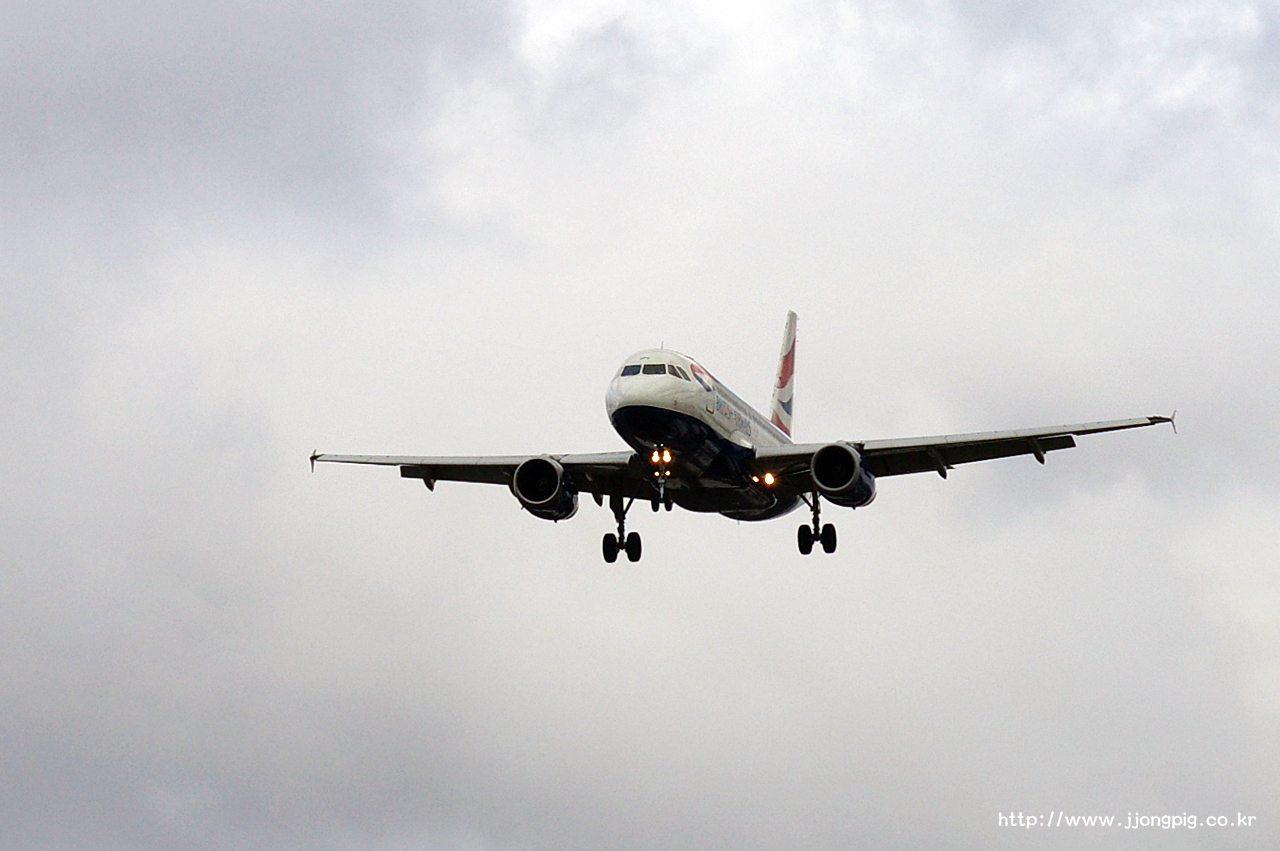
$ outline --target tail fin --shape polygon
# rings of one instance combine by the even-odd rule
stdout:
[[[777,375],[771,402],[771,422],[789,437],[791,437],[794,393],[794,380],[796,329],[796,313],[788,311]]]

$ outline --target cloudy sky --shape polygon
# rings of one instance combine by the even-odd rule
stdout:
[[[260,3],[4,2],[0,49],[0,849],[426,849],[1273,848],[1280,844],[1280,346],[1280,8],[1273,2],[717,2],[345,0]],[[836,556],[798,556],[794,517],[757,526],[692,514],[633,512],[645,560],[604,566],[598,546],[612,519],[588,500],[570,523],[536,521],[502,488],[444,483],[432,493],[383,469],[307,468],[310,451],[432,454],[598,451],[623,447],[603,416],[604,386],[628,352],[662,343],[695,356],[755,405],[766,405],[786,309],[799,313],[797,439],[870,439],[1179,412],[1178,426],[1086,438],[1042,467],[1025,457],[884,482],[871,509],[827,512],[843,542]],[[1198,829],[1002,828],[999,813],[1196,816]],[[1252,827],[1203,827],[1205,817],[1253,815]]]

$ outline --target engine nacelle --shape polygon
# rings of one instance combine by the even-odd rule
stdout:
[[[815,452],[810,463],[811,474],[818,492],[833,504],[853,508],[865,506],[874,500],[876,493],[875,478],[862,467],[860,455],[854,447],[842,442],[825,445]]]
[[[512,478],[511,489],[524,508],[536,517],[556,521],[568,519],[576,513],[578,506],[578,494],[573,488],[568,475],[559,463],[548,457],[534,457],[523,461],[516,469]]]

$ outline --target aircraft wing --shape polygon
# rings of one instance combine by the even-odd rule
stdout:
[[[1043,464],[1046,452],[1075,447],[1075,436],[1149,426],[1173,421],[1172,417],[1151,416],[1137,418],[1027,429],[885,440],[850,441],[862,457],[865,469],[876,477],[935,471],[945,478],[949,469],[958,464],[1019,455],[1032,455]],[[809,462],[815,452],[826,444],[795,444],[756,448],[756,464],[761,471],[768,470],[798,486],[798,477],[807,475]]]
[[[646,472],[634,452],[627,450],[614,452],[569,454],[542,456],[400,456],[313,454],[311,463],[322,462],[374,465],[399,467],[401,477],[422,479],[431,490],[437,481],[453,481],[510,485],[516,468],[531,457],[551,457],[570,473],[577,490],[599,497],[614,494],[648,499],[653,493]]]

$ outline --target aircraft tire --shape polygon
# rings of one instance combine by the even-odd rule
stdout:
[[[812,552],[814,540],[811,528],[807,525],[802,525],[798,527],[797,536],[797,541],[799,550],[802,555],[808,555]]]
[[[836,528],[831,524],[826,524],[821,531],[820,541],[824,552],[830,554],[835,552],[837,547],[837,539]]]
[[[603,538],[602,543],[602,555],[606,563],[615,563],[618,557],[619,547],[617,537],[612,533],[606,533]]]
[[[628,560],[632,562],[639,562],[642,552],[641,538],[637,532],[632,532],[627,535],[625,543],[625,550]]]

